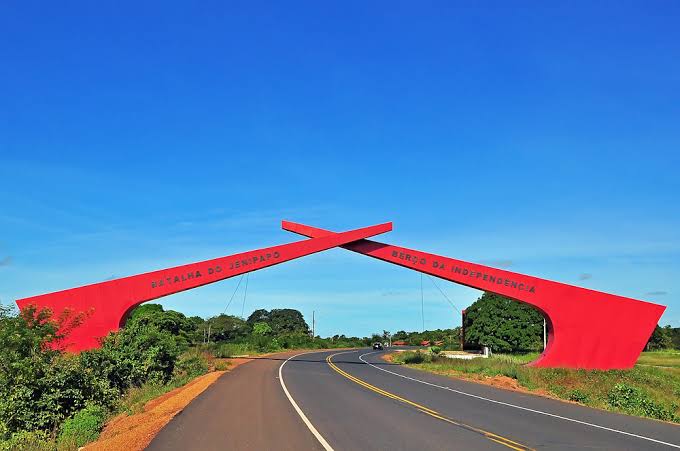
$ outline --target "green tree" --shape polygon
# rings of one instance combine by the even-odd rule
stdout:
[[[204,324],[204,327],[210,326],[211,341],[227,341],[236,340],[247,336],[252,329],[252,326],[242,319],[232,315],[221,314],[211,318]]]
[[[301,333],[308,334],[310,330],[308,325],[305,321],[303,316],[298,310],[292,309],[273,309],[270,311],[260,309],[253,312],[248,318],[246,322],[252,327],[255,323],[262,322],[266,323],[272,328],[274,335],[279,335],[299,332]]]
[[[679,350],[680,350],[680,327],[676,328],[671,328],[671,338],[673,346],[674,349]]]
[[[465,324],[465,332],[466,346],[476,347],[489,346],[495,351],[500,352],[525,351],[529,350],[536,351],[541,349],[542,343],[543,317],[538,311],[527,305],[493,293],[485,292],[476,302],[466,309]]]
[[[309,326],[304,319],[302,314],[298,310],[292,309],[274,309],[270,311],[270,319],[269,323],[275,334],[299,332],[307,334],[310,332]]]
[[[402,330],[395,332],[395,333],[392,338],[393,338],[394,341],[405,340],[407,339],[409,334],[405,331],[403,330]]]
[[[264,309],[258,309],[251,314],[246,321],[250,325],[251,329],[253,325],[258,322],[264,322],[269,323],[270,319],[270,316],[268,311]]]
[[[143,304],[134,309],[131,313],[126,323],[126,327],[133,324],[148,325],[153,326],[161,331],[165,331],[178,338],[177,342],[180,347],[184,349],[190,344],[199,342],[202,338],[199,333],[196,326],[196,320],[187,318],[184,314],[173,310],[164,310],[162,306],[158,304]]]
[[[656,350],[671,349],[673,348],[673,333],[672,329],[670,325],[665,326],[663,328],[657,325],[649,339],[647,344],[646,349],[650,351]]]

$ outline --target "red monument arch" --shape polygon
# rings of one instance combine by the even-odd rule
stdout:
[[[387,223],[340,233],[286,221],[281,225],[286,230],[306,236],[305,240],[84,286],[17,300],[20,309],[32,306],[51,309],[56,317],[70,313],[86,315],[83,324],[69,332],[62,344],[67,351],[78,351],[98,347],[101,338],[121,327],[129,311],[141,303],[318,252],[338,246],[348,250],[474,288],[499,294],[531,305],[541,311],[550,327],[546,349],[532,365],[543,367],[561,367],[595,369],[625,369],[633,366],[662,314],[665,306],[592,290],[410,249],[372,241],[365,239],[392,230],[392,223]]]

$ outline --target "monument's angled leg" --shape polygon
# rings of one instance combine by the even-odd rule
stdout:
[[[69,351],[79,351],[98,347],[101,338],[120,327],[128,312],[141,303],[252,271],[325,250],[357,240],[390,231],[392,227],[391,222],[364,228],[247,252],[103,282],[62,291],[25,298],[16,301],[21,310],[32,305],[39,309],[48,308],[52,310],[54,317],[60,317],[69,312],[73,314],[85,313],[86,318],[81,325],[73,329],[59,345]]]
[[[532,305],[543,313],[549,325],[548,345],[542,354],[532,365],[542,367],[561,367],[595,369],[627,369],[633,366],[665,309],[665,306],[587,289],[410,249],[363,239],[340,246],[346,249],[477,289],[493,292]],[[300,224],[284,221],[282,228],[309,237],[329,237],[333,232]]]

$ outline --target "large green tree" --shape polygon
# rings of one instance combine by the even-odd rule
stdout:
[[[206,321],[205,327],[210,326],[210,333],[211,341],[220,341],[235,340],[246,336],[251,332],[252,326],[242,319],[232,315],[220,314],[220,315],[213,317]]]
[[[292,309],[272,309],[270,312],[264,309],[260,309],[253,312],[246,321],[251,327],[256,323],[267,323],[271,328],[274,334],[277,335],[292,333],[300,333],[309,334],[309,327],[303,316],[298,310]]]
[[[465,321],[465,338],[466,346],[473,347],[489,346],[496,352],[531,351],[539,351],[542,347],[543,317],[538,311],[527,305],[494,293],[486,292],[466,310]]]
[[[176,337],[180,346],[185,347],[190,344],[200,342],[202,337],[197,327],[197,322],[196,318],[188,318],[182,313],[172,310],[164,310],[162,306],[158,304],[144,304],[135,308],[130,314],[126,323],[126,327],[130,327],[135,324],[152,326],[162,331],[165,331]]]

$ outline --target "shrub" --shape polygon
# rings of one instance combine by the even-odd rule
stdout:
[[[669,409],[660,404],[653,401],[639,388],[622,383],[617,383],[608,394],[608,401],[610,406],[635,415],[646,416],[652,418],[669,421],[677,421],[676,415]]]
[[[230,368],[230,363],[225,361],[215,361],[214,366],[215,371],[224,371]]]
[[[60,449],[73,449],[84,445],[97,439],[105,421],[106,417],[106,412],[103,407],[91,404],[76,413],[70,418],[63,423],[57,442]]]
[[[113,333],[106,337],[101,348],[81,353],[82,364],[93,371],[98,378],[108,380],[112,386],[122,393],[131,386],[139,386],[146,382],[166,383],[170,380],[180,350],[174,338],[169,332],[160,330],[154,326],[133,322],[129,326],[117,333]]]
[[[12,434],[8,440],[0,441],[0,451],[56,451],[56,447],[46,432],[42,431],[23,431]]]
[[[198,352],[188,352],[180,356],[175,366],[173,376],[174,379],[180,378],[189,379],[199,376],[208,372],[209,368],[207,358],[202,354]]]
[[[588,394],[587,394],[582,391],[578,389],[573,389],[575,390],[571,390],[568,394],[568,398],[569,400],[585,404],[589,401],[589,397]]]
[[[439,355],[442,349],[438,346],[433,346],[431,347],[430,348],[430,352],[435,355]]]
[[[426,360],[425,359],[424,355],[419,350],[413,353],[409,352],[404,355],[403,359],[404,363],[409,364],[417,364],[422,363]]]

